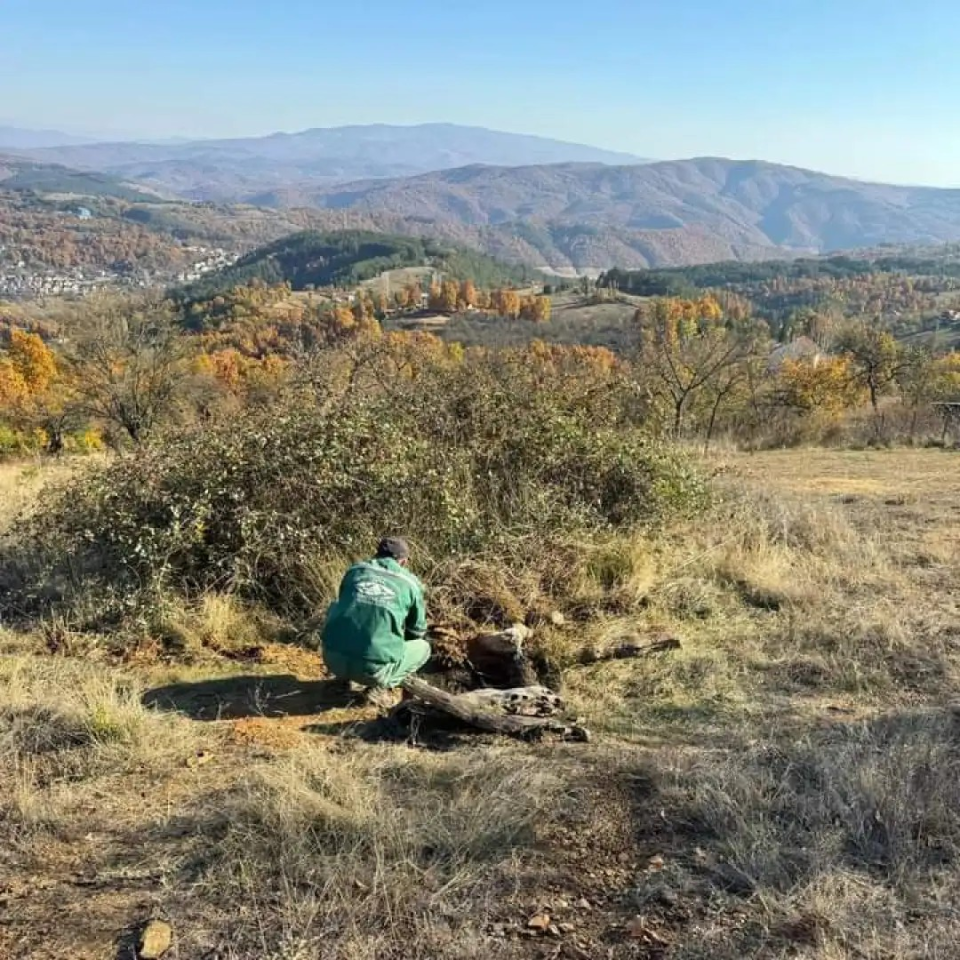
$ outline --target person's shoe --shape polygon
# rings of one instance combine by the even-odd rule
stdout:
[[[352,702],[365,698],[368,688],[363,685],[348,679],[335,677],[329,681],[330,685],[329,689],[332,696],[338,700],[348,701]]]
[[[401,701],[401,691],[396,689],[376,688],[368,688],[365,693],[365,699],[368,704],[374,706],[383,711],[388,712],[398,705]]]

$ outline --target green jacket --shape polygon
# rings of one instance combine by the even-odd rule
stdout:
[[[323,649],[358,666],[367,666],[374,670],[385,665],[395,665],[403,662],[405,641],[425,638],[427,628],[424,589],[420,581],[391,558],[379,558],[355,564],[346,574],[341,585],[338,598],[329,608],[323,632]]]

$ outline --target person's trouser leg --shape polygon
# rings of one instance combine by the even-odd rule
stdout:
[[[376,686],[378,681],[371,673],[360,665],[336,652],[323,650],[323,659],[328,671],[336,678],[337,682],[349,687],[352,682],[367,687]]]
[[[403,659],[397,664],[390,664],[377,673],[377,680],[380,685],[389,689],[397,687],[409,676],[420,670],[429,661],[432,651],[430,645],[425,639],[410,640],[404,644]]]

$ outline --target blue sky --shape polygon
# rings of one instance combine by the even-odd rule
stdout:
[[[960,4],[955,0],[597,0],[591,3],[535,0],[189,0],[0,0],[0,123],[102,134],[160,137],[237,136],[351,123],[453,121],[570,139],[658,158],[710,155],[765,159],[871,179],[960,186]]]

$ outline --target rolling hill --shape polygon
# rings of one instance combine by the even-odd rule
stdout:
[[[512,168],[477,166],[407,178],[322,187],[309,200],[322,208],[392,216],[430,228],[436,233],[471,240],[490,253],[554,267],[599,268],[614,265],[651,266],[827,252],[887,243],[924,244],[960,240],[960,191],[863,183],[776,164],[708,158],[623,167],[571,164]]]
[[[181,239],[202,238],[243,251],[300,230],[365,230],[430,239],[461,248],[473,248],[499,260],[565,274],[743,260],[777,259],[889,245],[924,246],[960,240],[960,191],[864,183],[776,164],[710,158],[627,166],[575,163],[513,167],[474,165],[415,176],[313,184],[309,189],[287,188],[259,193],[256,204],[221,204],[172,201],[150,194],[151,187],[110,174],[74,170],[18,157],[0,157],[0,196],[35,196],[42,215],[54,221],[67,196],[114,200],[122,206],[101,211]],[[100,213],[102,205],[83,203]]]
[[[411,267],[430,266],[458,279],[473,279],[484,287],[528,280],[532,272],[521,267],[501,263],[476,251],[460,249],[430,240],[365,231],[351,230],[326,233],[315,231],[306,231],[287,236],[251,252],[229,267],[207,277],[183,291],[181,295],[187,299],[207,298],[252,281],[261,281],[268,284],[289,282],[294,290],[333,285],[353,286],[376,277],[385,271]]]
[[[155,202],[159,199],[153,190],[136,185],[132,185],[117,177],[104,173],[80,171],[59,165],[39,163],[13,156],[0,156],[0,190],[11,192],[33,192],[41,194],[62,194],[80,197],[108,197],[134,201],[144,201]]]
[[[188,199],[262,203],[273,191],[283,192],[287,206],[300,205],[315,187],[330,182],[382,177],[402,177],[478,163],[512,166],[566,162],[630,163],[643,161],[630,155],[555,140],[451,124],[429,124],[409,127],[381,125],[315,129],[293,134],[279,133],[266,137],[159,144],[125,143],[78,145],[28,151],[32,158],[85,170],[94,170],[141,182]]]

